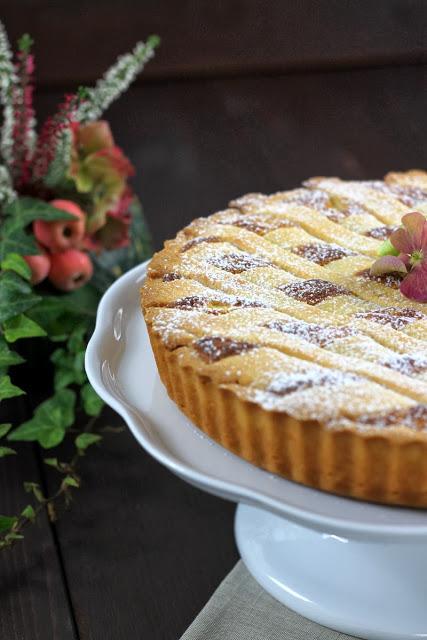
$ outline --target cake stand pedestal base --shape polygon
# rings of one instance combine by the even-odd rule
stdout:
[[[402,541],[394,542],[346,539],[331,532],[323,533],[293,523],[262,509],[239,504],[236,515],[235,527],[237,544],[244,563],[257,582],[276,599],[303,616],[332,629],[369,640],[411,640],[427,637],[427,542]]]

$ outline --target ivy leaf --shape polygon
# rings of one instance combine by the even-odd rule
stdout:
[[[0,515],[0,533],[7,531],[13,527],[13,526],[17,521],[17,517],[15,516],[6,516]]]
[[[62,296],[45,296],[34,306],[31,309],[27,315],[43,328],[52,340],[65,340],[76,325],[76,321],[80,318],[80,314],[78,306],[71,308],[68,302],[68,295]]]
[[[103,401],[97,394],[89,383],[86,383],[81,389],[80,393],[83,404],[84,411],[90,416],[96,417],[100,414],[104,405]]]
[[[53,221],[62,220],[75,220],[75,216],[64,211],[56,208],[44,201],[39,199],[28,197],[20,197],[12,201],[5,209],[5,213],[15,221],[23,228],[35,220]]]
[[[72,333],[67,343],[67,347],[70,352],[74,354],[78,354],[80,352],[84,352],[86,347],[85,335],[87,330],[85,323],[75,329]]]
[[[16,454],[16,452],[14,449],[7,447],[0,446],[0,458],[6,457],[7,456]]]
[[[46,458],[44,459],[44,463],[49,466],[51,466],[58,470],[60,470],[59,461],[58,463],[58,458],[54,457],[52,458]]]
[[[88,284],[72,292],[65,296],[68,307],[68,309],[78,309],[80,314],[88,319],[93,320],[95,319],[99,301],[100,299],[100,293],[90,284]]]
[[[26,232],[19,221],[9,217],[0,227],[0,260],[4,260],[9,253],[16,253],[20,255],[36,255],[40,253],[40,251],[35,240],[34,236]]]
[[[85,451],[89,446],[98,442],[103,438],[100,435],[91,433],[82,433],[75,439],[75,445],[79,451]]]
[[[0,438],[7,434],[10,430],[12,426],[12,424],[10,423],[4,423],[0,424]]]
[[[48,203],[42,200],[28,197],[21,197],[13,200],[10,204],[5,207],[4,212],[7,217],[6,221],[1,225],[0,232],[0,260],[3,260],[9,253],[16,253],[20,255],[35,255],[39,253],[39,249],[33,236],[26,232],[25,228],[35,220],[55,221],[56,220],[74,220],[75,216],[54,207]]]
[[[62,485],[66,487],[67,486],[78,488],[79,488],[80,484],[78,480],[74,477],[69,475],[67,475],[62,482]]]
[[[11,318],[4,323],[4,334],[7,341],[11,343],[19,339],[25,338],[45,336],[47,335],[44,329],[34,321],[23,314]]]
[[[49,399],[40,404],[36,409],[33,418],[22,424],[8,435],[7,439],[10,441],[38,441],[43,448],[51,448],[58,445],[63,440],[67,428],[73,424],[76,395],[74,391],[67,389],[62,389]]]
[[[22,256],[16,253],[10,253],[5,257],[1,263],[1,269],[6,270],[10,270],[15,272],[19,275],[26,280],[30,281],[32,273],[29,266]]]
[[[40,502],[44,502],[45,498],[42,492],[39,484],[34,482],[24,482],[24,490],[28,493],[32,493],[36,499]]]
[[[22,510],[21,515],[24,517],[30,520],[30,521],[34,521],[36,516],[35,510],[34,510],[33,506],[29,504]]]
[[[9,349],[5,341],[0,337],[0,369],[6,367],[24,362],[24,360],[21,356],[14,352]]]
[[[13,532],[9,532],[5,537],[5,541],[8,543],[9,543],[14,540],[22,540],[24,537],[24,535]]]
[[[0,400],[2,400],[18,396],[25,394],[23,390],[16,386],[12,384],[9,375],[4,375],[0,377]]]
[[[79,366],[79,362],[76,363],[76,356],[67,352],[65,349],[60,348],[54,351],[51,357],[51,361],[55,364],[54,381],[54,387],[56,391],[64,388],[73,383],[82,384],[86,380],[86,376],[83,366]]]
[[[33,293],[31,286],[15,273],[11,271],[5,271],[0,274],[0,323],[4,323],[7,320],[15,316],[24,312],[39,302],[41,298]]]

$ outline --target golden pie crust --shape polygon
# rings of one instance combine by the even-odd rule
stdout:
[[[301,188],[272,195],[250,194],[231,202],[226,210],[195,220],[153,257],[141,293],[141,303],[159,373],[170,397],[199,428],[229,450],[263,469],[315,488],[358,499],[427,508],[427,306],[402,297],[396,277],[370,278],[369,269],[383,240],[400,224],[402,215],[414,210],[427,212],[427,173],[420,171],[387,174],[383,181],[342,181],[336,178],[312,178]]]

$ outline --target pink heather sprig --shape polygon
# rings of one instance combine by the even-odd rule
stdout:
[[[33,42],[28,35],[24,35],[19,41],[19,50],[15,67],[17,79],[17,83],[13,91],[14,114],[12,164],[11,170],[15,186],[19,189],[30,180],[30,168],[35,142],[35,121],[33,103],[33,88],[34,58],[30,51]]]
[[[47,174],[50,164],[54,160],[58,146],[64,133],[69,131],[75,120],[76,111],[82,99],[82,95],[79,93],[75,94],[67,94],[64,99],[63,103],[59,105],[58,112],[53,116],[47,118],[43,125],[38,138],[33,160],[33,181],[41,181]]]

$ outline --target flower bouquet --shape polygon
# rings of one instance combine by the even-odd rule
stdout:
[[[149,256],[150,245],[141,207],[128,181],[135,171],[131,163],[114,141],[108,122],[100,119],[107,108],[133,81],[153,55],[159,39],[153,35],[144,43],[138,43],[132,52],[119,58],[93,89],[80,87],[76,93],[66,96],[54,116],[48,118],[36,133],[33,99],[34,62],[31,38],[26,34],[19,40],[17,54],[13,57],[5,30],[0,22],[0,99],[3,110],[0,144],[0,394],[2,417],[22,414],[23,395],[27,394],[25,422],[0,422],[0,459],[16,455],[19,442],[37,443],[42,450],[45,464],[55,468],[59,475],[59,485],[52,496],[45,495],[41,487],[30,479],[24,485],[30,496],[18,514],[0,515],[0,549],[23,537],[22,529],[44,509],[55,519],[58,502],[68,504],[72,491],[80,485],[77,465],[89,446],[102,438],[96,424],[104,405],[88,383],[84,369],[85,346],[92,329],[99,297],[118,275]],[[51,452],[67,437],[73,439],[71,460],[64,462]],[[34,390],[36,378],[43,378],[43,395],[34,407]],[[18,367],[26,359],[30,361],[31,373],[21,382]],[[46,380],[43,358],[35,358],[40,352],[49,356],[52,368]]]

